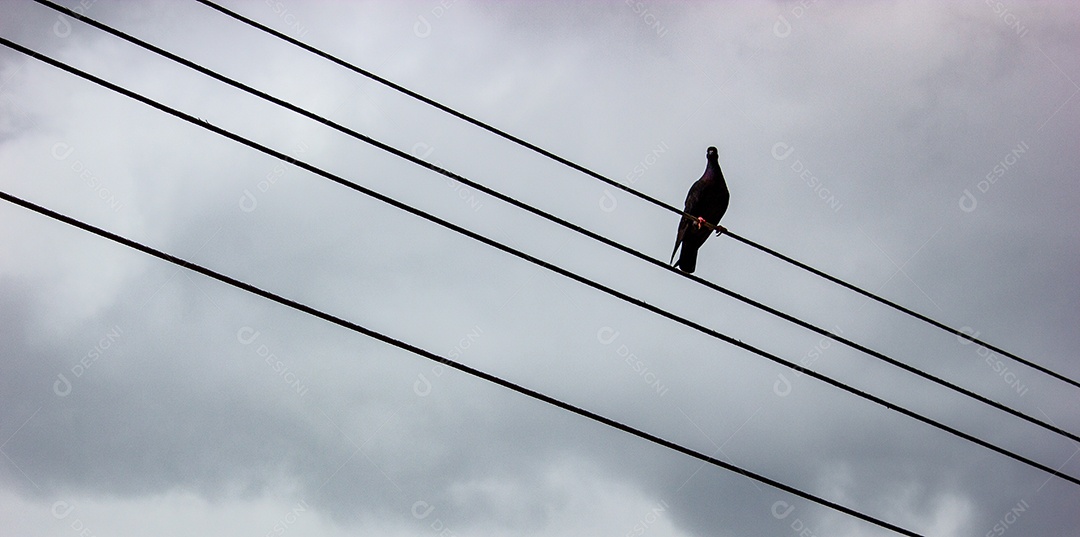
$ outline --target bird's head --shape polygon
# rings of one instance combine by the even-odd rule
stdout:
[[[708,147],[706,155],[708,160],[718,160],[718,151],[715,146]]]

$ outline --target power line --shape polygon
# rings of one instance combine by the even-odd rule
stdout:
[[[500,129],[440,103],[355,65],[208,0],[195,0],[226,15],[388,87],[555,161],[656,206],[686,217],[697,218],[669,204],[616,181]],[[725,234],[736,240],[809,272],[959,337],[981,346],[1080,389],[1080,382],[982,340],[973,335],[950,327],[929,317],[810,266],[730,231],[726,229]],[[44,4],[44,0],[34,0]]]
[[[776,355],[763,350],[595,281],[521,251],[356,183],[227,130],[205,122],[200,119],[37,52],[0,36],[1,44],[65,71],[231,140],[293,165],[428,221],[573,280],[604,293],[767,359],[795,371],[924,423],[1080,486],[1080,479],[1057,470],[923,415],[817,372],[785,360]]]
[[[1080,443],[1080,436],[936,376],[844,337],[742,295],[701,277],[674,269],[664,262],[573,223],[431,163],[267,93],[225,76],[219,73],[84,15],[80,20],[103,31],[192,69],[223,83],[253,95],[385,151],[485,193],[507,203],[661,268],[688,278],[697,283],[823,336],[827,337],[879,360],[1045,429]],[[72,16],[78,15],[73,11],[42,0],[34,0],[62,13]]]
[[[878,526],[907,536],[920,537],[917,533],[839,504],[736,465],[723,461],[623,423],[534,390],[441,356],[411,344],[274,293],[221,273],[54,211],[4,192],[0,190],[0,198],[11,203],[173,264],[309,315],[372,338],[537,400],[702,461]]]
[[[988,349],[1073,386],[1080,387],[1080,382],[1065,376],[1039,364],[1029,361],[1001,348],[978,339],[975,335],[955,329],[925,315],[863,289],[808,265],[767,247],[733,233],[727,232],[731,237],[736,240],[798,267],[871,299],[895,309],[968,341],[982,346]]]

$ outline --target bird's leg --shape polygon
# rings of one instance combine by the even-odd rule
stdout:
[[[706,220],[702,217],[698,217],[695,223],[698,229],[700,229],[705,225],[707,224]]]

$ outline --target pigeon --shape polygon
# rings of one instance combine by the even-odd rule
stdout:
[[[711,228],[715,228],[717,235],[721,234],[726,229],[718,224],[728,208],[730,195],[718,162],[718,150],[714,147],[709,147],[706,154],[707,162],[705,171],[701,178],[693,184],[688,193],[685,203],[684,215],[679,223],[677,236],[670,263],[686,273],[693,273],[696,268],[698,250],[709,237]],[[674,261],[676,253],[681,245],[682,249],[678,261]]]

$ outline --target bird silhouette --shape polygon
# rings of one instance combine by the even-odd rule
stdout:
[[[693,273],[696,268],[698,250],[710,236],[711,228],[715,228],[717,236],[726,229],[718,224],[728,208],[730,195],[718,161],[718,150],[714,147],[709,147],[706,152],[707,162],[705,170],[701,178],[696,181],[689,190],[685,203],[684,215],[680,220],[676,239],[670,263],[687,273]],[[674,262],[676,253],[682,245],[678,261]]]

